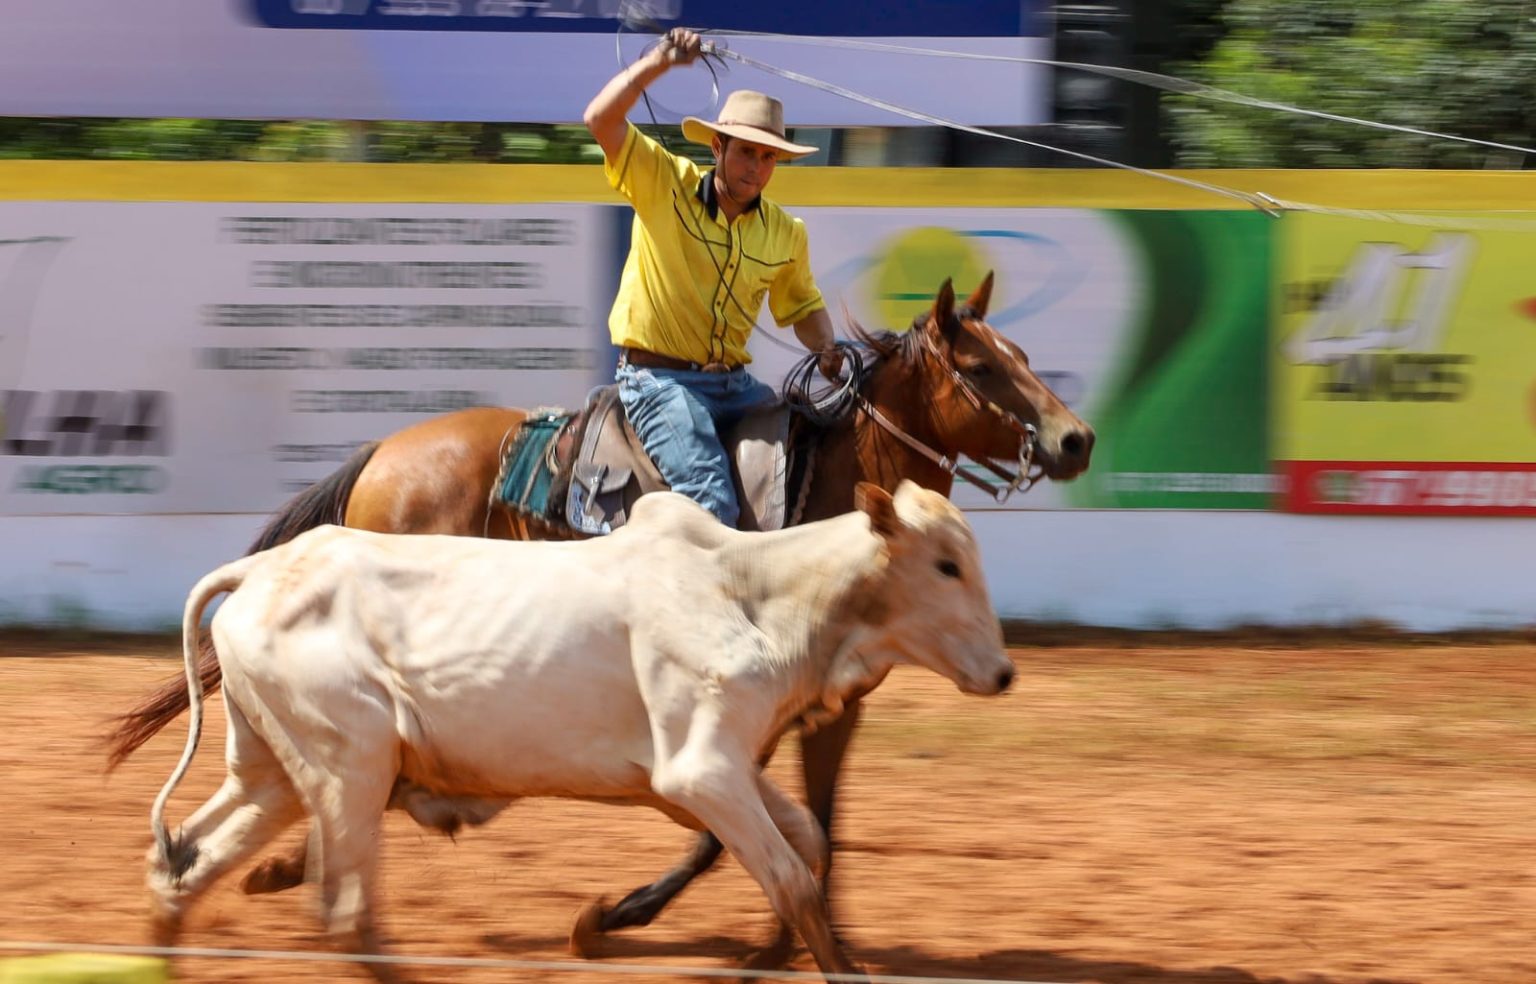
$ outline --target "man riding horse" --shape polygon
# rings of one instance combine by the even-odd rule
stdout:
[[[747,89],[730,94],[714,124],[691,116],[682,123],[685,136],[712,149],[717,166],[704,172],[693,162],[670,153],[626,119],[645,88],[675,65],[693,64],[703,49],[698,34],[679,28],[669,32],[658,47],[614,77],[588,105],[583,119],[604,152],[606,178],[636,209],[631,245],[609,320],[611,339],[622,352],[616,374],[622,404],[647,453],[671,488],[699,502],[729,527],[737,524],[739,509],[729,458],[719,435],[720,425],[776,401],[775,391],[748,373],[746,344],[765,298],[778,326],[791,325],[805,347],[820,354],[819,369],[835,381],[843,365],[831,321],[811,272],[804,224],[761,195],[780,160],[797,158],[815,150],[786,140],[780,101]]]

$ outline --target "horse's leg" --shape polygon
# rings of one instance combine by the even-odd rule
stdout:
[[[827,861],[821,873],[822,890],[831,905],[831,873],[836,852],[836,842],[833,827],[837,781],[861,713],[861,702],[856,699],[847,702],[841,715],[812,734],[801,734],[801,757],[807,805],[820,825],[828,846]]]
[[[308,856],[308,840],[306,839],[289,856],[274,856],[266,858],[250,870],[241,882],[241,890],[248,895],[255,895],[281,892],[299,886],[304,882]]]
[[[680,863],[656,881],[632,891],[617,904],[610,908],[602,898],[588,905],[578,916],[570,937],[570,949],[575,955],[589,958],[596,955],[596,936],[627,927],[648,925],[692,880],[712,867],[722,852],[722,844],[712,833],[705,831],[699,834],[689,855]]]

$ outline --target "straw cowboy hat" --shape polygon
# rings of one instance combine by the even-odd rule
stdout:
[[[817,147],[790,143],[785,136],[782,102],[758,91],[739,90],[730,94],[721,108],[718,120],[713,123],[691,116],[682,121],[682,132],[689,141],[706,145],[711,144],[713,135],[717,133],[774,148],[789,158],[801,157],[816,152]]]

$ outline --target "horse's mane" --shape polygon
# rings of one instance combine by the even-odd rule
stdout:
[[[865,328],[854,319],[849,318],[849,330],[857,342],[872,354],[872,363],[889,360],[912,364],[920,357],[922,350],[922,333],[931,314],[925,311],[915,317],[909,329],[899,332],[881,329],[873,331]],[[950,317],[960,323],[982,319],[968,306],[961,306]]]
[[[919,347],[916,329],[898,332],[883,329],[871,330],[865,328],[857,322],[850,322],[849,330],[855,341],[873,356],[870,360],[872,365],[884,361],[910,362],[917,356]]]

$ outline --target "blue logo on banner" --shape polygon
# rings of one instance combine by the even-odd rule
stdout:
[[[833,37],[1042,37],[1045,30],[1046,0],[907,0],[899,4],[883,4],[876,15],[866,5],[822,0],[779,0],[753,6],[737,0],[434,0],[248,0],[257,19],[267,27],[292,28],[600,33],[618,30],[620,12],[639,12],[658,25]]]

